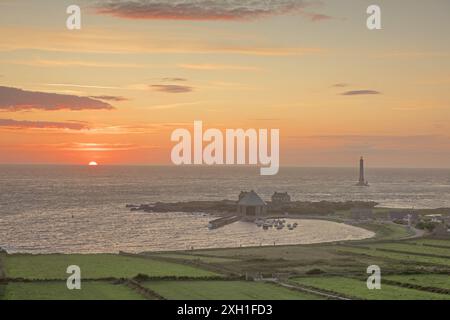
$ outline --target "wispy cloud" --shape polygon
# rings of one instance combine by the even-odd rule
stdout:
[[[286,138],[295,143],[299,143],[306,148],[326,148],[328,152],[333,152],[340,153],[351,152],[358,156],[362,153],[369,153],[374,155],[398,153],[401,151],[408,153],[422,153],[426,150],[434,152],[438,151],[447,150],[450,145],[450,137],[439,135],[391,135],[347,135],[327,135],[305,136],[291,136]]]
[[[160,79],[164,82],[186,82],[187,80],[186,78],[176,77],[168,77]]]
[[[218,64],[180,64],[179,67],[186,69],[201,70],[210,71],[219,70],[224,71],[228,70],[241,71],[257,71],[261,70],[261,69],[257,67],[245,66],[234,65]]]
[[[68,33],[64,31],[59,32],[49,28],[41,28],[33,30],[17,27],[2,27],[1,32],[0,51],[31,50],[36,50],[54,52],[60,52],[105,53],[109,54],[116,53],[181,54],[227,54],[261,56],[301,56],[328,53],[325,49],[317,47],[295,47],[275,46],[271,44],[263,43],[256,44],[252,43],[238,43],[234,41],[219,43],[211,41],[199,42],[187,39],[183,34],[172,35],[168,38],[157,34],[150,35],[141,33],[130,34],[118,29],[94,29],[87,33]],[[72,60],[68,65],[77,66],[108,67],[140,67],[135,63],[122,63],[99,61],[91,61],[87,62]],[[67,60],[62,62],[49,59],[41,60],[26,63],[35,65],[62,66]],[[145,65],[145,67],[161,67],[161,65]],[[16,60],[15,63],[24,63],[24,60]],[[16,37],[19,32],[22,37]],[[72,43],[77,43],[76,49]]]
[[[119,102],[127,101],[130,99],[120,96],[109,96],[103,95],[101,96],[90,96],[90,98],[92,98],[100,100],[112,101]]]
[[[63,68],[72,67],[76,67],[99,68],[140,68],[138,69],[146,68],[150,68],[157,67],[154,65],[143,64],[133,63],[118,63],[114,62],[94,61],[68,60],[61,60],[39,59],[29,59],[25,60],[5,60],[1,62],[6,64],[23,65],[37,67],[65,67]]]
[[[301,12],[302,15],[307,18],[313,22],[318,22],[326,20],[330,20],[334,18],[333,17],[328,15],[311,12]]]
[[[373,90],[355,90],[351,91],[348,91],[341,94],[341,95],[348,96],[368,95],[377,95],[381,94],[381,92]]]
[[[85,97],[73,95],[52,93],[28,91],[20,89],[0,86],[0,110],[15,111],[36,109],[49,111],[58,110],[111,110],[115,108],[113,106],[105,102],[88,97]]]
[[[182,1],[162,0],[103,0],[98,2],[94,5],[95,13],[103,15],[109,15],[121,18],[133,19],[166,20],[223,21],[240,21],[251,20],[273,16],[299,13],[304,15],[313,21],[320,21],[328,18],[328,16],[315,13],[304,12],[304,9],[311,5],[311,3],[303,0],[277,0],[265,1],[243,0],[186,0]]]
[[[332,87],[338,88],[342,88],[347,87],[350,85],[346,83],[335,83],[337,84],[333,84]]]
[[[57,83],[48,83],[43,85],[46,85],[44,86],[59,87],[63,87],[78,88],[97,89],[122,89],[119,87],[109,86],[91,85],[77,84]]]
[[[148,108],[150,109],[157,110],[161,110],[172,109],[182,107],[197,105],[205,103],[207,101],[198,101],[196,102],[177,103],[169,104],[155,105]]]
[[[70,122],[61,122],[39,121],[33,121],[6,119],[0,119],[0,127],[4,128],[15,129],[56,129],[79,130],[85,130],[89,129],[88,125],[84,123]]]
[[[133,144],[117,144],[91,143],[70,143],[66,144],[57,145],[59,149],[67,151],[93,151],[97,152],[116,151],[125,151],[141,149],[145,148],[144,146]]]
[[[136,150],[153,149],[157,149],[161,147],[157,146],[145,145],[133,144],[111,143],[102,143],[80,142],[70,142],[66,143],[54,143],[32,144],[23,144],[11,146],[15,148],[26,149],[32,149],[64,151],[89,152],[106,152],[127,151]]]
[[[189,86],[175,85],[150,85],[151,88],[157,91],[161,92],[178,94],[179,93],[188,93],[193,91],[193,88]]]

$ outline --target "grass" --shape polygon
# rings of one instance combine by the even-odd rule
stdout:
[[[368,265],[378,264],[384,273],[383,279],[430,288],[450,289],[450,276],[432,273],[450,271],[450,240],[420,239],[380,243],[370,239],[351,242],[352,246],[345,246],[337,243],[304,245],[255,247],[248,248],[214,249],[180,252],[150,253],[143,257],[135,257],[108,254],[74,255],[28,255],[24,254],[12,255],[0,254],[6,274],[11,279],[26,279],[34,282],[11,282],[7,285],[0,285],[0,299],[71,299],[103,299],[107,300],[122,299],[143,299],[139,294],[123,285],[114,285],[105,278],[131,278],[139,274],[145,274],[151,277],[186,277],[199,278],[221,275],[192,265],[196,262],[210,265],[212,270],[220,270],[222,274],[251,275],[263,273],[267,276],[276,273],[288,273],[296,277],[295,282],[359,299],[449,299],[449,295],[382,283],[382,291],[368,290],[364,281],[355,280],[355,277],[362,279],[366,277],[365,271]],[[187,281],[176,281],[169,279],[160,279],[153,281],[148,281],[143,284],[168,299],[255,300],[303,300],[322,299],[314,295],[291,290],[271,283],[198,279]],[[407,236],[408,232],[404,227],[391,224],[368,223],[359,225],[378,233],[375,240],[397,239]],[[77,265],[81,267],[83,291],[68,291],[64,283],[68,276],[65,271],[69,265]],[[312,275],[311,270],[325,272],[322,277]],[[449,246],[449,249],[425,246],[421,245]],[[405,253],[376,250],[376,248],[400,251]],[[161,258],[170,258],[175,262],[167,261]],[[89,279],[104,279],[99,281],[89,281]],[[34,281],[36,280],[58,280],[56,281]],[[436,256],[425,256],[419,254],[427,254]],[[431,273],[424,274],[425,269]]]
[[[5,253],[1,252],[0,253],[0,279],[3,279],[5,277],[4,262],[6,255]]]
[[[450,259],[445,258],[433,257],[422,256],[411,254],[382,251],[372,249],[355,247],[338,247],[337,250],[343,253],[349,253],[353,254],[364,255],[372,257],[375,264],[378,264],[379,259],[384,259],[401,261],[402,263],[430,265],[443,266],[450,267]]]
[[[413,244],[403,243],[386,243],[382,244],[377,244],[367,246],[367,247],[379,249],[383,249],[399,251],[411,253],[416,254],[426,254],[444,256],[450,258],[450,249],[432,247]]]
[[[373,257],[361,255],[356,256],[351,253],[343,253],[337,249],[346,248],[338,245],[331,244],[323,244],[321,245],[308,245],[288,246],[266,247],[242,248],[230,249],[214,249],[197,251],[199,254],[221,258],[233,259],[237,262],[227,263],[217,263],[216,266],[225,268],[230,271],[242,274],[249,273],[263,273],[268,275],[279,272],[282,273],[291,272],[299,274],[304,274],[314,269],[319,269],[325,272],[343,274],[348,274],[365,272],[367,266],[373,264]],[[381,268],[397,269],[402,270],[404,266],[402,261],[386,260],[377,263]]]
[[[342,277],[310,277],[308,278],[297,278],[293,280],[296,283],[307,286],[329,291],[349,297],[353,297],[358,299],[371,300],[450,300],[450,295],[439,294],[389,285],[382,284],[381,290],[370,290],[368,289],[365,281],[364,281]]]
[[[395,281],[401,283],[416,285],[424,287],[429,287],[434,288],[445,289],[450,290],[450,275],[432,274],[417,274],[415,275],[399,275],[385,276],[384,278],[388,280]]]
[[[0,300],[4,300],[5,289],[6,285],[0,284]]]
[[[391,223],[363,223],[355,226],[369,230],[376,233],[376,235],[373,239],[364,240],[365,242],[370,241],[389,240],[393,240],[405,238],[414,234],[415,233],[408,229],[404,226]]]
[[[169,258],[174,259],[183,260],[194,261],[198,261],[206,263],[226,263],[238,261],[236,259],[226,258],[214,257],[198,255],[186,254],[182,254],[170,253],[168,254],[158,254],[157,257]]]
[[[316,300],[321,297],[300,292],[295,291],[272,284],[259,282],[233,281],[159,281],[157,282],[147,282],[144,285],[157,293],[170,300]]]
[[[68,266],[73,265],[80,266],[82,279],[123,278],[131,278],[139,274],[143,274],[154,277],[175,276],[198,277],[215,276],[215,273],[186,265],[159,261],[146,258],[124,256],[107,254],[89,255],[63,255],[56,254],[52,255],[10,255],[5,258],[5,266],[7,277],[15,278],[49,280],[58,279],[67,279],[68,275],[66,272]]]
[[[224,249],[217,249],[202,251],[204,255],[241,260],[277,260],[296,261],[300,260],[307,261],[322,259],[331,259],[337,257],[336,255],[327,251],[321,249],[329,247],[326,245],[322,245],[318,251],[318,245],[300,245],[298,246],[272,246],[262,247],[246,248]]]
[[[416,239],[418,240],[414,240],[413,242],[420,245],[421,244],[429,245],[434,246],[439,246],[448,247],[450,250],[450,240],[429,239],[428,239]]]
[[[116,285],[105,282],[82,282],[82,286],[81,290],[68,290],[65,282],[61,281],[62,282],[44,282],[22,283],[10,283],[6,286],[3,299],[8,300],[143,300],[143,297],[129,288],[123,285]]]

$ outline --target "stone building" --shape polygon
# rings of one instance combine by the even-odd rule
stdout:
[[[288,204],[291,202],[291,198],[289,194],[287,192],[283,193],[275,192],[272,196],[271,198],[273,206],[274,205],[279,205]]]
[[[254,217],[263,216],[267,214],[267,206],[265,202],[259,197],[257,193],[253,191],[247,192],[242,192],[239,196],[239,200],[237,204],[237,211],[239,215],[246,217]]]

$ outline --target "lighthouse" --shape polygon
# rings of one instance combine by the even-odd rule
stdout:
[[[369,186],[368,182],[365,180],[364,167],[364,159],[362,156],[360,159],[360,169],[359,182],[355,185],[360,186]]]

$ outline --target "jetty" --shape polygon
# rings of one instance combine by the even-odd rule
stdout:
[[[242,217],[240,216],[225,216],[227,217],[223,217],[210,221],[208,225],[208,228],[211,230],[217,229],[241,220]]]

